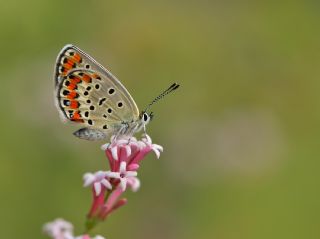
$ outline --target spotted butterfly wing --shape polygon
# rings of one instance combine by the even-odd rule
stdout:
[[[130,94],[122,84],[106,69],[87,54],[78,48],[72,45],[66,45],[61,51],[58,56],[55,69],[56,95],[58,109],[65,120],[74,122],[85,127],[74,133],[78,137],[90,140],[98,140],[115,133],[121,128],[123,122],[127,122],[136,121],[139,117],[139,111],[137,106]]]

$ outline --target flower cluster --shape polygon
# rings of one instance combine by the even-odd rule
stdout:
[[[140,141],[133,137],[117,139],[113,136],[110,144],[106,144],[101,147],[105,152],[108,159],[110,171],[99,171],[92,173],[85,173],[83,177],[85,187],[91,187],[92,191],[92,202],[90,210],[87,215],[86,228],[86,233],[88,233],[97,223],[106,219],[114,211],[127,203],[127,199],[121,197],[128,187],[134,192],[138,190],[140,186],[140,182],[137,176],[140,163],[149,152],[154,152],[158,159],[163,149],[161,145],[153,144],[151,138],[146,134]],[[73,237],[73,226],[69,223],[61,219],[58,219],[45,225],[44,229],[45,233],[55,239],[103,239],[103,237],[99,236],[92,238],[88,235],[84,235],[77,237]]]
[[[90,230],[98,221],[102,221],[116,209],[126,204],[127,199],[121,197],[128,187],[132,189],[134,192],[138,190],[140,186],[140,182],[137,176],[137,172],[140,163],[149,152],[153,151],[156,155],[158,159],[163,149],[160,145],[153,144],[151,139],[147,134],[145,137],[138,141],[136,138],[132,137],[128,139],[120,139],[116,140],[112,137],[111,144],[106,144],[101,147],[104,150],[109,162],[110,171],[98,171],[94,173],[86,173],[83,178],[85,187],[90,186],[92,187],[92,194],[93,200],[91,208],[88,214],[87,226],[87,230]]]
[[[44,233],[54,239],[106,239],[103,237],[98,235],[94,237],[90,237],[89,235],[83,235],[75,237],[73,234],[73,225],[70,223],[62,219],[57,219],[53,221],[45,224],[43,229]]]

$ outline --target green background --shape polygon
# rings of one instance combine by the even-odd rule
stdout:
[[[86,171],[107,170],[107,162],[99,143],[78,140],[71,134],[79,127],[61,124],[53,100],[53,70],[57,54],[65,44],[72,43],[89,53],[121,80],[142,108],[154,97],[175,80],[183,86],[179,90],[154,106],[155,117],[148,127],[148,132],[154,142],[163,146],[165,150],[159,161],[152,154],[144,161],[139,171],[142,187],[138,193],[126,192],[129,203],[92,232],[110,239],[125,238],[179,239],[208,238],[229,239],[320,238],[320,93],[320,13],[320,4],[316,1],[98,1],[76,1],[59,0],[53,1],[8,1],[0,0],[0,94],[1,98],[0,167],[0,238],[46,238],[41,232],[42,224],[60,216],[75,224],[76,236],[81,233],[91,199],[90,190],[82,187],[82,176]]]

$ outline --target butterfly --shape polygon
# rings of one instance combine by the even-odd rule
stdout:
[[[88,140],[101,140],[113,135],[117,138],[122,137],[130,137],[145,128],[152,118],[154,113],[147,112],[152,104],[179,87],[179,85],[175,83],[150,102],[146,109],[140,112],[134,100],[122,83],[106,69],[89,55],[75,46],[68,44],[62,48],[56,60],[54,77],[55,83],[55,99],[58,110],[63,121],[76,123],[82,128],[73,133],[76,137]]]

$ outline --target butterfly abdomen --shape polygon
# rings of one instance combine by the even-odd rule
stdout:
[[[98,130],[94,129],[86,128],[81,128],[73,133],[75,136],[81,139],[91,140],[92,141],[101,140],[106,138],[106,135],[102,132]]]

